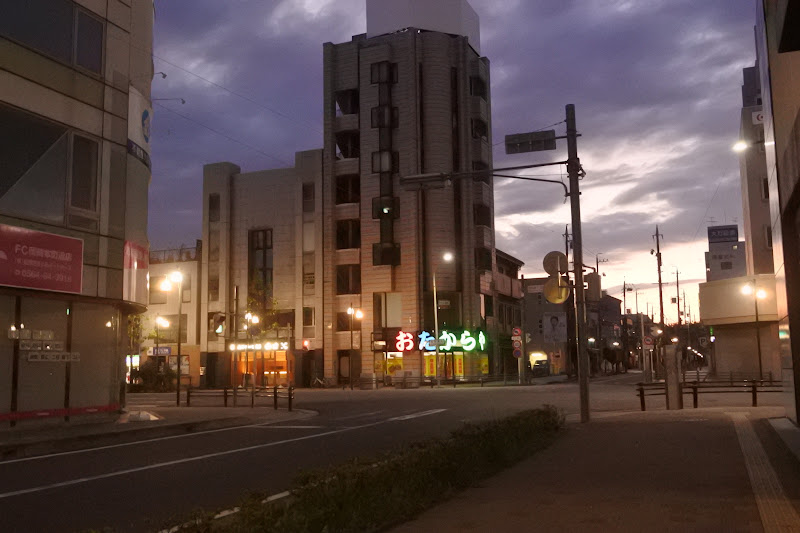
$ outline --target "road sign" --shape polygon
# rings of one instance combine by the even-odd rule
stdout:
[[[643,338],[643,342],[645,346],[651,347],[654,345],[654,341],[652,337],[650,336],[646,336]]]
[[[563,252],[557,251],[552,251],[547,253],[543,260],[543,267],[547,273],[554,277],[564,273],[568,270],[568,261],[566,256]]]
[[[702,336],[704,337],[699,337],[698,342],[699,340],[699,345],[704,348],[708,347],[708,337]]]
[[[556,150],[556,139],[555,130],[540,131],[517,134],[505,135],[506,154],[516,154],[537,151],[552,150]]]
[[[522,356],[522,351],[519,349],[515,349],[513,352],[513,356],[516,358],[521,358]]]
[[[560,277],[554,277],[547,280],[544,285],[544,294],[547,301],[554,304],[559,304],[565,302],[569,296],[569,288],[564,280]]]
[[[522,343],[521,340],[513,340],[512,343],[513,348],[515,349],[519,349],[522,347]]]
[[[517,327],[513,327],[515,328],[512,328],[512,336],[521,336],[522,333],[521,328]]]
[[[522,336],[520,335],[512,335],[511,338],[512,341],[520,341],[522,340]]]

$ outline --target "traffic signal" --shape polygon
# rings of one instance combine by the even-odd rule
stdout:
[[[212,331],[219,336],[224,335],[224,329],[226,318],[225,313],[217,312],[212,317],[211,331]]]

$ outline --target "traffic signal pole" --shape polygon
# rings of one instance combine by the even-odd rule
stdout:
[[[579,182],[582,171],[577,152],[577,131],[574,104],[567,104],[566,109],[566,132],[568,148],[568,154],[567,167],[570,185],[569,192],[571,207],[573,243],[574,272],[577,322],[577,350],[581,423],[590,421],[588,380],[589,374],[589,361],[586,346],[585,326],[586,314],[586,304],[583,275],[583,256]]]

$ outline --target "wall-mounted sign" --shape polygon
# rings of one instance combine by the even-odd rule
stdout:
[[[738,242],[738,225],[726,225],[724,226],[714,226],[708,227],[708,239],[709,243],[730,242]]]
[[[171,347],[167,346],[160,346],[158,347],[149,347],[147,350],[147,356],[168,356],[172,354]]]
[[[32,362],[80,362],[80,356],[79,352],[67,352],[45,351],[32,351],[27,354],[27,361]]]
[[[485,350],[486,340],[485,333],[479,330],[473,331],[466,330],[459,332],[450,332],[445,330],[440,332],[438,343],[440,352],[449,352],[460,351],[469,352],[477,350],[481,351]],[[427,351],[435,351],[437,342],[432,332],[424,331],[416,333],[399,331],[395,339],[395,349],[399,352],[406,352],[414,350]]]
[[[0,285],[70,293],[80,293],[82,289],[83,257],[83,240],[4,224],[0,224]]]

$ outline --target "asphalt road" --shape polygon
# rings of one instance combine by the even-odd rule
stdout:
[[[355,456],[370,456],[416,440],[445,435],[465,422],[498,417],[550,403],[575,416],[578,408],[577,384],[570,383],[516,387],[475,387],[405,390],[384,389],[374,391],[298,390],[296,407],[318,413],[299,421],[246,426],[27,459],[0,462],[0,509],[3,532],[70,531],[110,527],[117,531],[154,531],[183,522],[195,509],[222,509],[236,505],[247,491],[258,490],[272,495],[286,490],[299,471],[335,464]],[[592,383],[592,410],[598,412],[640,409],[633,389],[640,376],[631,374],[602,379]],[[149,395],[130,399],[134,405],[169,405],[174,397]]]

